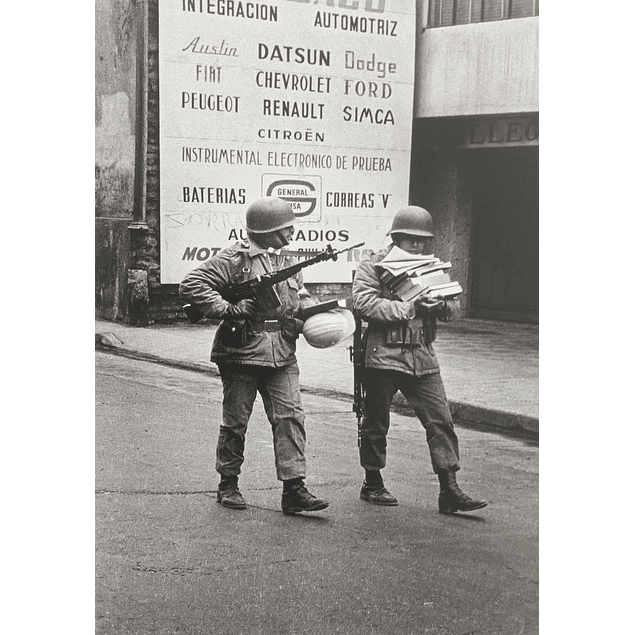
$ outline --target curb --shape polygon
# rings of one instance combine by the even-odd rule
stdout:
[[[539,437],[539,419],[522,414],[497,410],[460,402],[450,401],[450,407],[453,418],[457,420],[490,427],[498,429],[503,429],[530,436],[537,438]]]
[[[171,358],[163,355],[141,352],[122,343],[116,344],[122,341],[111,333],[104,334],[96,334],[95,339],[95,349],[100,351],[143,361],[158,363],[172,367],[199,372],[212,375],[220,378],[220,376],[216,368],[207,364],[182,360],[178,358]]]
[[[539,419],[516,413],[502,411],[449,400],[450,409],[454,419],[468,425],[484,426],[499,432],[509,432],[531,437],[537,440],[539,436]],[[216,377],[220,377],[217,369],[211,365],[142,352],[127,346],[112,332],[95,334],[95,349],[100,351],[133,359],[166,365],[171,367],[203,373]],[[342,391],[313,387],[302,385],[301,390],[305,393],[351,403],[353,398],[352,394]],[[391,408],[403,415],[410,416],[415,416],[407,401],[400,395],[396,395]]]

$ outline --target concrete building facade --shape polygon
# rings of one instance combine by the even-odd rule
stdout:
[[[436,219],[438,236],[437,250],[453,263],[453,275],[463,285],[462,307],[466,316],[536,323],[538,319],[538,214],[539,32],[538,3],[533,0],[496,2],[431,0],[421,4],[417,54],[410,194],[413,201],[429,209]]]
[[[427,208],[435,219],[435,255],[453,263],[452,277],[462,284],[461,308],[464,316],[538,323],[538,0],[418,0],[412,144],[409,201]],[[158,0],[96,0],[96,313],[102,317],[138,324],[184,318],[177,296],[177,285],[160,284],[159,161]],[[313,284],[311,291],[324,299],[350,295],[350,284]],[[351,0],[325,0],[324,5],[347,7]]]

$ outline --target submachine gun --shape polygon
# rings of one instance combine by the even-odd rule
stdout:
[[[330,244],[325,249],[312,257],[277,271],[260,274],[250,279],[241,282],[231,283],[219,292],[222,298],[234,304],[245,299],[254,299],[267,310],[271,310],[281,306],[281,301],[275,289],[276,284],[285,280],[307,267],[328,260],[336,261],[339,255],[355,248],[363,246],[366,242],[361,242],[340,250],[334,250]],[[185,304],[183,308],[191,324],[197,323],[205,314],[194,304]]]

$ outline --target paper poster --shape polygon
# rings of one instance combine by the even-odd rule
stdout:
[[[261,196],[276,196],[291,202],[296,216],[295,237],[289,248],[313,254],[330,244],[336,250],[364,241],[364,249],[376,249],[386,243],[386,234],[395,211],[408,204],[416,26],[415,0],[272,0],[266,3],[214,0],[159,0],[161,283],[179,283],[188,271],[246,235],[244,221],[247,205]],[[363,251],[357,248],[332,261],[305,269],[307,282],[349,282]]]

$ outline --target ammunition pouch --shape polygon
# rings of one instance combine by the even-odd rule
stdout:
[[[393,346],[396,347],[411,346],[413,343],[413,334],[411,328],[404,324],[396,324],[387,329],[385,337],[385,345],[389,347]]]
[[[254,333],[247,322],[243,320],[236,321],[223,320],[218,328],[218,337],[221,344],[226,347],[233,348],[242,348],[248,344],[254,337]]]
[[[410,347],[422,344],[428,348],[436,338],[437,328],[435,323],[428,323],[419,328],[413,329],[406,324],[395,324],[387,329],[384,342],[387,347]]]
[[[437,332],[437,328],[436,321],[432,320],[429,324],[424,324],[422,331],[422,337],[424,345],[430,349],[432,344],[436,339]]]

